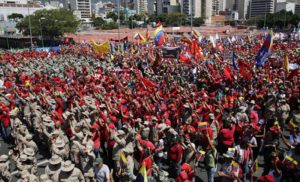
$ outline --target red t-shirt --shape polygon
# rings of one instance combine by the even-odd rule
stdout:
[[[219,133],[219,138],[221,143],[227,146],[232,146],[234,142],[234,136],[235,126],[233,125],[231,129],[225,128],[221,129],[221,131]]]

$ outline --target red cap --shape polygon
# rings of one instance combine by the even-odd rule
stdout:
[[[266,176],[261,176],[258,180],[258,182],[275,182],[274,177],[270,175],[264,175]]]
[[[113,129],[115,129],[115,125],[111,123],[108,125],[108,128]]]

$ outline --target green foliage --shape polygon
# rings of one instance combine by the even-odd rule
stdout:
[[[115,22],[117,22],[118,18],[118,16],[117,12],[109,12],[106,17],[106,18],[110,18]],[[125,19],[125,15],[124,12],[120,12],[120,19],[122,23]]]
[[[41,31],[41,27],[42,28],[43,34],[44,36],[53,37],[57,37],[61,36],[65,33],[75,33],[80,23],[73,14],[73,12],[65,9],[55,9],[51,10],[41,10],[37,11],[32,15],[30,15],[31,26],[32,34],[33,35],[35,36],[40,35]],[[17,25],[17,28],[22,31],[24,35],[28,35],[30,34],[29,25],[29,16],[27,16],[21,20]]]
[[[9,15],[8,14],[8,19],[16,21],[21,19],[25,17],[21,14],[17,13],[13,13]]]
[[[101,28],[104,30],[117,29],[118,28],[118,24],[114,22],[111,22],[103,24]]]
[[[106,23],[104,19],[100,17],[96,17],[98,18],[93,18],[92,21],[94,26],[98,29],[99,29]]]
[[[205,19],[202,17],[197,17],[199,18],[194,18],[193,21],[193,26],[198,27],[199,27],[205,23]]]
[[[297,25],[300,20],[300,15],[298,14],[294,14],[291,12],[287,12],[283,10],[283,11],[278,12],[273,14],[267,14],[266,17],[266,27],[273,28],[284,28],[288,26],[288,25],[292,25],[297,26]],[[260,28],[264,27],[265,16],[263,15],[264,16],[255,17],[248,20],[247,24],[252,25],[256,25]]]
[[[179,13],[170,13],[172,14],[168,14],[167,17],[166,22],[165,20],[166,25],[171,26],[180,26],[185,22],[187,18],[185,14]]]

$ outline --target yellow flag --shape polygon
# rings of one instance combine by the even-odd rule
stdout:
[[[100,55],[101,56],[105,54],[109,53],[110,49],[110,43],[108,42],[104,42],[106,43],[100,44],[100,45],[93,41],[92,42],[92,46],[95,53]]]
[[[127,165],[127,160],[122,150],[120,150],[120,159],[123,164]]]

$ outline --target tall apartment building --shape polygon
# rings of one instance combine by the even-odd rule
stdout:
[[[137,14],[146,13],[148,12],[148,1],[146,0],[134,0],[134,11],[135,9]]]
[[[211,23],[212,9],[212,1],[210,0],[202,0],[201,7],[201,11],[202,17],[205,17],[206,18],[205,22],[206,24],[210,24]]]
[[[274,13],[276,9],[276,0],[252,0],[250,4],[250,13],[249,17],[253,17],[265,15],[267,13]]]
[[[212,1],[210,0],[181,0],[181,12],[185,14],[189,17],[193,14],[193,17],[203,17],[207,18],[207,23],[210,23],[210,19],[212,15]]]
[[[218,15],[219,13],[219,0],[212,0],[212,15]]]
[[[84,20],[88,22],[89,22],[92,14],[91,9],[91,0],[70,0],[70,6],[74,13],[79,19]]]
[[[249,9],[250,5],[250,0],[240,0],[236,1],[236,7],[239,15],[239,19],[244,19],[244,20],[249,18],[250,8]]]
[[[167,13],[167,14],[169,13],[180,12],[180,5],[179,0],[156,0],[157,14]]]

